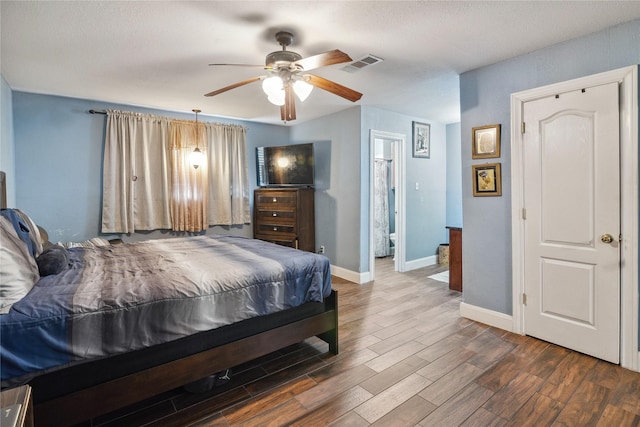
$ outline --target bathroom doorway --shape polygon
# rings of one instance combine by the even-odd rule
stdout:
[[[372,130],[370,141],[370,181],[371,185],[370,192],[370,269],[371,281],[375,276],[376,260],[384,259],[385,264],[393,263],[393,271],[404,271],[404,236],[403,219],[404,193],[403,189],[404,145],[405,139],[404,135]]]

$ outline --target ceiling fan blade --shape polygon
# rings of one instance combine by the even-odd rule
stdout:
[[[286,122],[287,121],[292,121],[296,119],[295,103],[295,99],[294,92],[292,86],[288,85],[285,88],[285,103],[281,107],[281,120]]]
[[[305,75],[305,81],[310,84],[314,86],[332,93],[353,102],[358,101],[362,96],[362,94],[356,91],[334,82],[318,76],[312,75]]]
[[[259,80],[262,79],[262,76],[257,76],[259,77],[255,77],[239,82],[233,84],[222,88],[203,95],[209,97],[214,96],[227,91]]]
[[[307,71],[321,67],[347,62],[351,62],[353,60],[345,53],[337,49],[335,50],[329,51],[298,60],[293,64],[299,65],[303,70]]]
[[[268,69],[271,67],[266,67],[265,65],[249,64],[245,64],[225,63],[212,63],[207,65],[212,66],[233,66],[242,67],[259,68]]]

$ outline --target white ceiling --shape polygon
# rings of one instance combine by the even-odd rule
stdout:
[[[315,70],[314,74],[330,79],[365,94],[357,103],[446,123],[459,121],[459,98],[458,75],[466,71],[591,33],[621,23],[640,18],[640,1],[507,1],[503,2],[405,1],[122,1],[65,1],[0,1],[1,26],[1,72],[13,90],[73,97],[178,111],[202,110],[203,114],[229,117],[281,125],[279,108],[268,103],[258,81],[214,97],[203,97],[205,93],[262,74],[260,69],[233,67],[208,67],[209,62],[263,64],[267,53],[281,49],[273,35],[283,29],[292,31],[296,37],[290,49],[305,57],[338,48],[356,60],[370,53],[385,60],[353,74],[341,70],[341,64]],[[297,103],[297,123],[352,107],[353,103],[316,88],[305,104]]]

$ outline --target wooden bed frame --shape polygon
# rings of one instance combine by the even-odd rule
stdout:
[[[6,173],[2,171],[0,171],[0,208],[3,209],[7,207],[6,185]]]
[[[299,319],[293,321],[275,313],[256,320],[256,318],[241,322],[240,329],[233,326],[219,328],[222,335],[213,330],[200,334],[211,334],[203,337],[212,342],[207,349],[139,370],[90,385],[81,385],[78,390],[64,391],[62,396],[39,398],[40,391],[46,389],[49,394],[51,389],[70,380],[86,381],[87,372],[103,372],[106,366],[118,366],[120,362],[117,355],[112,361],[103,359],[97,362],[98,369],[92,367],[94,361],[45,374],[31,381],[34,397],[34,419],[37,426],[49,426],[56,427],[69,426],[113,411],[169,390],[176,388],[226,369],[236,366],[314,336],[318,337],[329,344],[329,352],[338,354],[338,306],[337,293],[335,289],[323,303],[308,303],[317,306],[312,314],[298,314]],[[160,348],[156,353],[164,351],[160,345],[145,350]],[[232,338],[237,332],[241,338],[237,339]],[[223,344],[217,344],[221,335]]]

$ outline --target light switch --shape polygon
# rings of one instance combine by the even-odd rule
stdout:
[[[419,182],[416,182],[415,185],[415,190],[418,191],[419,189]]]

